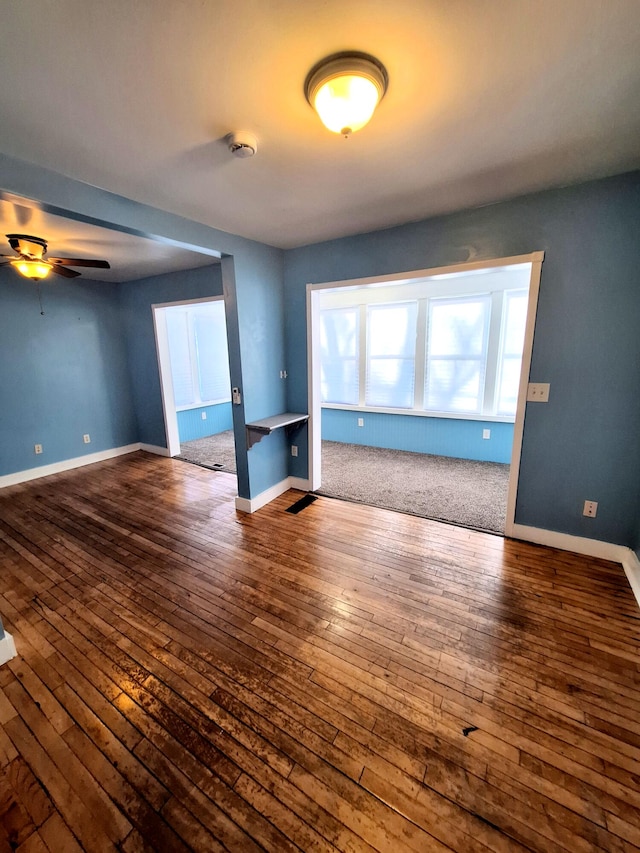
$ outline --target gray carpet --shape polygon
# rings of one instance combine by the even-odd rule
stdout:
[[[504,534],[509,465],[465,460],[332,442],[322,441],[322,486],[318,493],[457,524],[462,526]]]
[[[229,430],[216,435],[181,443],[181,453],[177,458],[197,464],[203,467],[235,474],[236,472],[235,445],[233,431]]]
[[[322,485],[320,494],[373,505],[495,533],[504,533],[509,465],[471,461],[324,441],[322,445]],[[183,443],[179,458],[215,470],[236,473],[234,440],[232,430],[218,435]]]

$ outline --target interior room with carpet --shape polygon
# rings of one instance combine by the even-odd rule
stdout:
[[[23,2],[11,10],[0,33],[0,809],[2,847],[28,852],[65,850],[617,851],[640,850],[640,9],[634,1],[257,4]],[[322,404],[315,310],[321,289],[436,277],[529,263],[538,275],[534,314],[529,311],[513,422]],[[330,419],[343,419],[342,447],[390,430],[380,418],[402,418],[403,430],[429,433],[435,457],[454,441],[475,442],[482,451],[512,430],[504,537],[318,494]],[[191,372],[200,393],[181,405],[162,368],[167,306],[213,303],[223,307],[228,375],[223,391]],[[348,68],[364,76],[379,102],[369,120],[342,117],[332,129],[320,122],[323,77]],[[180,409],[200,438],[214,421],[235,444],[221,471],[177,459]],[[413,390],[429,395],[429,357],[472,362],[478,353],[429,350],[429,327],[425,325],[424,356],[414,358]],[[376,355],[365,334],[361,354],[401,362],[407,352],[392,348]],[[202,319],[200,341],[205,347],[223,339]]]

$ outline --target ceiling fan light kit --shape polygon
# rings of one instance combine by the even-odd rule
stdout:
[[[110,264],[105,260],[99,260],[80,258],[45,258],[44,256],[47,252],[47,241],[42,238],[29,235],[15,234],[6,234],[10,247],[20,256],[18,258],[7,255],[0,255],[6,261],[0,261],[0,266],[9,264],[18,270],[20,274],[37,282],[48,276],[50,272],[68,278],[76,278],[80,273],[68,267],[77,266],[110,269]]]
[[[388,74],[383,64],[373,56],[359,52],[340,52],[327,57],[316,64],[310,71],[305,81],[304,89],[307,100],[316,111],[324,125],[331,131],[342,135],[346,138],[367,124],[371,118],[378,104],[386,93],[388,85]]]
[[[9,262],[15,268],[25,277],[29,278],[34,281],[38,281],[46,277],[51,270],[52,265],[45,261],[41,260],[31,260],[22,258]]]

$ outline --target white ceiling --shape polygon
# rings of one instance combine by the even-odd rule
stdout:
[[[0,31],[0,151],[140,201],[243,236],[285,248],[378,228],[551,187],[640,167],[640,0],[373,0],[107,0],[21,0],[5,8]],[[310,67],[323,56],[348,48],[372,53],[386,65],[390,81],[387,95],[370,124],[347,141],[325,130],[303,97],[303,82]],[[235,160],[226,149],[223,136],[235,130],[249,130],[258,137],[258,154],[250,160]]]
[[[33,202],[7,193],[0,193],[0,255],[17,256],[3,236],[12,233],[40,237],[47,242],[47,256],[95,259],[104,259],[110,263],[110,269],[73,268],[86,279],[109,282],[127,282],[150,276],[211,265],[220,261],[211,255],[194,252],[155,240],[113,230],[49,213]]]

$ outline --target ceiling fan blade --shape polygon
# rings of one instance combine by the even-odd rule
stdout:
[[[106,269],[110,269],[110,264],[105,260],[98,260],[74,258],[62,258],[48,257],[47,259],[49,262],[63,266],[75,266],[99,268]]]
[[[50,260],[52,272],[67,278],[72,278],[82,275],[76,271],[65,267],[51,261]]]

